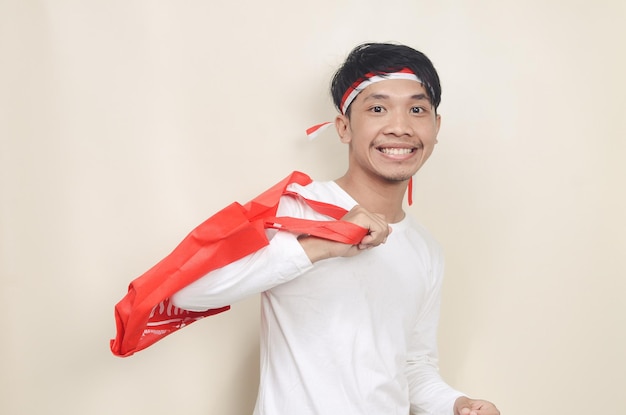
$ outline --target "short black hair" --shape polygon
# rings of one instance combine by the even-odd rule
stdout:
[[[410,69],[421,81],[429,97],[431,104],[436,111],[441,99],[441,87],[438,74],[429,58],[423,53],[405,45],[388,43],[365,43],[357,46],[351,51],[345,61],[335,73],[332,79],[330,90],[335,107],[341,112],[341,100],[346,91],[356,82],[370,73],[381,75],[397,71],[406,68]],[[349,117],[350,106],[345,111]]]

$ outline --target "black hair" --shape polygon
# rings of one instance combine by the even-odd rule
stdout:
[[[331,83],[330,91],[335,106],[341,113],[341,99],[349,87],[359,80],[364,78],[366,74],[372,73],[380,75],[397,71],[406,68],[410,69],[422,82],[432,105],[436,111],[441,99],[441,87],[439,77],[430,59],[422,53],[406,45],[387,43],[365,43],[355,47],[349,54],[345,61],[334,74]],[[350,105],[345,114],[349,116]]]

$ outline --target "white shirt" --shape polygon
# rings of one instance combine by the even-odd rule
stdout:
[[[427,232],[408,217],[392,226],[393,230],[386,243],[351,258],[332,258],[312,264],[294,235],[287,232],[268,231],[270,245],[253,254],[208,274],[175,294],[171,299],[178,308],[199,311],[231,304],[251,294],[260,293],[262,309],[260,386],[254,415],[402,415],[413,414],[452,415],[454,400],[462,395],[447,385],[438,374],[436,341],[443,270],[443,258],[439,246]],[[307,198],[337,205],[349,210],[357,203],[334,182],[314,182],[306,186],[292,184],[289,188]],[[329,219],[292,197],[282,197],[277,214],[325,221]]]

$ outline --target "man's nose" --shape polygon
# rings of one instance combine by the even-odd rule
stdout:
[[[388,122],[385,129],[385,133],[397,136],[402,136],[406,135],[410,136],[413,135],[413,130],[409,114],[398,111],[398,112],[389,113]]]

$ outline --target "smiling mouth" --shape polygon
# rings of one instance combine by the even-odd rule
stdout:
[[[392,148],[380,147],[376,149],[386,155],[392,155],[396,156],[403,155],[407,155],[412,153],[417,149],[415,148]]]

